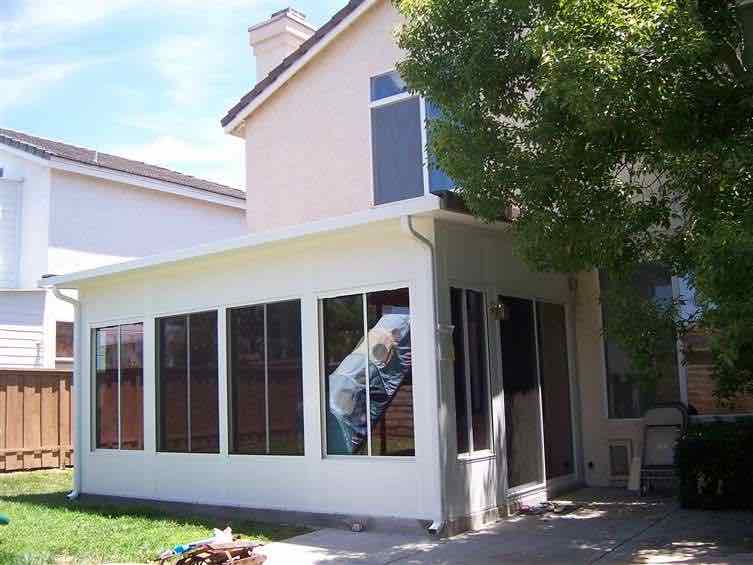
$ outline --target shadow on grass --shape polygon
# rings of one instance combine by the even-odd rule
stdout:
[[[0,497],[3,502],[45,507],[49,509],[57,509],[114,519],[122,517],[140,518],[155,521],[171,521],[206,529],[208,533],[214,528],[232,527],[234,533],[247,537],[262,538],[271,542],[285,539],[311,531],[311,529],[297,524],[282,523],[272,520],[266,521],[257,519],[250,516],[253,511],[247,509],[193,504],[142,500],[84,495],[75,500],[68,500],[66,491],[47,493],[23,494]],[[3,558],[0,552],[0,563],[6,563]]]

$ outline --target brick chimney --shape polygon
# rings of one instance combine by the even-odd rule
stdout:
[[[292,8],[288,8],[272,13],[270,19],[249,28],[249,42],[256,58],[256,77],[257,83],[265,78],[271,70],[315,33],[315,28],[308,23],[304,14]]]

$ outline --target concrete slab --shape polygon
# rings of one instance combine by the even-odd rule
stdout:
[[[600,489],[584,489],[557,501],[576,504],[579,509],[567,514],[548,514],[541,516],[518,516],[502,520],[482,530],[439,541],[413,534],[359,533],[331,529],[321,530],[283,542],[270,544],[262,550],[269,557],[267,565],[333,563],[369,565],[430,565],[526,563],[753,563],[753,513],[688,511],[679,509],[673,500],[639,498],[622,490]]]

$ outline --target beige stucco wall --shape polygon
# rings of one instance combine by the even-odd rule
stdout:
[[[372,183],[370,137],[369,77],[392,69],[401,55],[392,35],[401,18],[389,1],[379,2],[350,27],[345,30],[294,77],[253,113],[245,124],[249,226],[251,231],[258,231],[366,210],[372,201]]]
[[[601,311],[599,300],[599,284],[598,275],[594,272],[579,274],[575,308],[577,361],[580,385],[582,434],[585,481],[590,485],[605,486],[610,484],[609,451],[609,442],[614,440],[629,441],[632,447],[632,456],[640,453],[642,437],[642,425],[640,419],[609,419],[607,415],[606,372],[604,357]]]

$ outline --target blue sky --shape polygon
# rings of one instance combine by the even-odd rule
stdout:
[[[218,120],[255,82],[254,61],[247,37],[247,26],[266,19],[272,12],[289,5],[283,0],[0,0],[0,126],[173,168],[189,174],[244,188],[243,141],[223,133]],[[347,0],[300,0],[292,6],[305,13],[312,24],[319,27]]]

